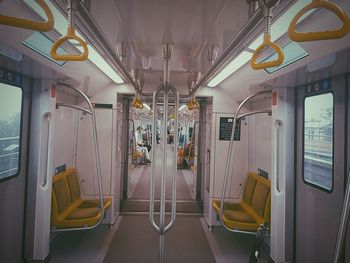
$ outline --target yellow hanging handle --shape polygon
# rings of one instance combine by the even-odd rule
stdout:
[[[350,22],[349,18],[345,12],[337,5],[333,3],[326,0],[314,0],[298,12],[291,22],[288,30],[288,34],[291,40],[298,42],[321,40],[337,39],[341,38],[349,32],[350,28]],[[300,18],[310,10],[316,8],[324,8],[329,10],[338,16],[343,24],[341,28],[331,31],[315,32],[308,32],[304,33],[296,31],[296,25]]]
[[[144,105],[143,107],[143,103],[141,99],[139,99],[141,98],[137,96],[135,97],[134,98],[132,102],[132,106],[138,109],[143,109]]]
[[[276,67],[282,64],[284,60],[284,55],[282,50],[279,45],[275,43],[270,40],[270,35],[266,34],[264,34],[264,40],[262,44],[258,47],[252,57],[250,64],[252,68],[256,70],[274,67]],[[258,63],[257,64],[257,59],[260,54],[264,49],[269,47],[275,50],[277,54],[277,59],[273,61]]]
[[[198,101],[197,101],[193,96],[190,101],[187,105],[189,111],[190,110],[199,109],[200,107],[200,105]]]
[[[69,26],[67,31],[67,35],[60,38],[55,42],[51,48],[51,52],[50,52],[53,59],[63,61],[83,61],[87,59],[89,54],[87,43],[82,39],[75,34],[75,28],[71,26]],[[83,49],[83,53],[79,54],[72,54],[66,55],[57,53],[58,48],[66,41],[68,41],[69,40],[75,40],[79,42]]]
[[[15,17],[0,15],[0,24],[18,27],[21,28],[32,30],[43,32],[45,32],[49,31],[53,28],[54,24],[54,18],[52,13],[50,9],[44,0],[37,0],[37,4],[43,9],[47,17],[47,21],[45,22],[36,22],[31,20],[23,19]]]

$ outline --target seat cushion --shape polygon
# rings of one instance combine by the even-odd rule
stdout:
[[[99,216],[100,212],[100,209],[95,207],[91,207],[93,208],[77,208],[70,213],[65,219],[68,220],[77,220],[82,219],[93,218]]]
[[[98,199],[94,199],[92,200],[82,200],[82,203],[77,207],[80,208],[89,208],[93,207],[98,208],[100,205],[100,200]],[[111,204],[111,198],[106,198],[103,200],[104,208],[107,209]]]
[[[225,210],[224,212],[223,210],[223,215],[227,220],[239,222],[248,223],[254,223],[256,222],[252,216],[246,212],[244,211],[237,211]]]
[[[240,211],[244,210],[241,205],[240,203],[235,203],[225,202],[224,205],[224,210],[227,210]],[[212,205],[213,208],[217,214],[219,213],[220,209],[221,201],[219,200],[213,200]]]

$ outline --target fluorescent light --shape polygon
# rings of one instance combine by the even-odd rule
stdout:
[[[53,45],[53,41],[48,37],[44,34],[40,32],[36,32],[30,36],[24,41],[23,40],[22,44],[36,52],[55,63],[61,66],[62,66],[67,62],[65,61],[57,61],[52,58],[50,52],[51,46]],[[59,48],[58,49],[59,53],[64,54],[69,54],[66,50],[61,47]]]
[[[282,68],[283,68],[307,56],[308,56],[308,54],[300,45],[295,42],[291,41],[286,45],[282,48],[284,55],[284,60],[282,64],[276,67],[270,68],[266,68],[265,71],[266,71],[270,74],[275,72]],[[275,51],[272,55],[264,59],[263,62],[276,60],[277,58],[277,54]]]
[[[252,53],[250,52],[244,51],[236,57],[226,66],[220,72],[220,73],[215,76],[215,77],[206,85],[210,87],[214,87],[216,86],[228,77],[239,69],[251,59]]]
[[[279,18],[275,21],[273,23],[271,27],[271,40],[274,41],[278,39],[284,34],[288,31],[288,28],[294,16],[304,7],[312,1],[310,0],[299,0],[292,6]],[[263,34],[261,34],[248,48],[252,50],[255,50],[262,44],[263,40]],[[304,19],[310,15],[311,13],[315,12],[315,10],[311,10],[308,12],[303,16],[299,19],[298,23],[299,23]]]
[[[187,106],[185,103],[184,105],[180,106],[179,111],[178,109],[179,112],[186,108]]]
[[[89,54],[88,59],[105,74],[112,80],[116,83],[120,84],[124,83],[123,79],[120,76],[92,46],[88,44]],[[68,22],[67,20],[61,13],[50,1],[46,0],[45,2],[50,8],[54,18],[55,19],[54,28],[61,36],[66,35],[67,32]],[[24,2],[34,10],[38,15],[44,19],[46,19],[46,16],[44,12],[36,2],[31,0],[24,0]],[[76,35],[84,40],[84,37],[80,33],[76,31]],[[81,46],[77,46],[73,45],[81,52],[83,50]],[[75,43],[75,41],[70,41],[70,43]]]
[[[143,103],[143,106],[150,111],[151,109],[149,105],[145,103]]]

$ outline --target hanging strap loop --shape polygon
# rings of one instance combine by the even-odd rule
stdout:
[[[82,39],[75,34],[75,15],[76,9],[74,5],[74,0],[72,0],[68,2],[68,9],[67,7],[68,15],[68,24],[67,35],[60,38],[54,43],[51,49],[51,55],[53,59],[63,61],[83,61],[87,59],[89,54],[87,43]],[[83,52],[80,54],[72,54],[66,55],[57,53],[58,48],[65,42],[71,40],[77,40],[83,49]]]
[[[13,26],[26,29],[33,30],[41,32],[45,32],[49,31],[53,28],[54,24],[54,18],[52,13],[50,9],[44,0],[36,0],[37,4],[42,8],[45,13],[47,17],[47,21],[43,22],[38,22],[30,20],[14,17],[2,15],[0,15],[0,24],[6,25]]]
[[[270,35],[265,34],[263,44],[258,47],[252,57],[251,62],[251,67],[256,70],[274,67],[276,67],[282,64],[284,60],[284,54],[282,50],[279,45],[275,43],[270,40]],[[277,54],[277,59],[273,61],[259,63],[258,64],[257,59],[262,51],[268,47],[269,47],[275,50]]]
[[[144,105],[143,107],[143,103],[140,97],[138,96],[140,95],[136,95],[133,100],[132,102],[132,106],[138,109],[143,109]]]
[[[276,8],[279,1],[275,1],[271,4],[267,4],[264,0],[259,0],[259,6],[263,13],[265,21],[265,30],[264,34],[263,43],[257,48],[252,57],[250,64],[252,68],[256,70],[274,67],[278,66],[282,64],[284,60],[284,55],[282,50],[279,45],[271,41],[270,33],[271,29],[271,22],[273,14],[274,9]],[[277,54],[277,59],[272,61],[257,63],[257,59],[261,53],[266,48],[271,48],[275,50]]]
[[[307,5],[297,13],[291,22],[288,30],[288,34],[291,40],[298,42],[312,41],[321,40],[326,40],[342,38],[344,36],[349,32],[350,28],[350,22],[349,18],[345,12],[337,5],[333,3],[326,0],[314,0],[309,4]],[[341,28],[330,31],[312,32],[300,32],[296,31],[296,27],[297,23],[302,16],[311,10],[317,8],[323,8],[328,10],[332,12],[337,15],[340,20],[343,24]]]

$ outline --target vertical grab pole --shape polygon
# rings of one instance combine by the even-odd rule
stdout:
[[[149,215],[149,219],[152,226],[155,230],[156,232],[160,233],[160,227],[156,225],[154,218],[154,180],[155,172],[156,152],[156,135],[157,115],[157,111],[158,113],[157,106],[157,96],[160,91],[161,91],[161,87],[159,88],[153,92],[153,111],[152,140],[152,146],[153,148],[151,158],[151,167],[150,194]]]
[[[166,183],[166,171],[167,153],[166,149],[167,141],[167,127],[168,115],[169,89],[175,94],[175,126],[177,130],[178,123],[178,116],[177,111],[179,103],[179,94],[169,83],[169,62],[173,48],[172,44],[168,43],[161,45],[164,59],[164,81],[163,86],[159,87],[153,94],[153,111],[152,144],[154,148],[152,152],[151,171],[150,199],[149,214],[149,219],[152,226],[160,235],[159,240],[159,262],[164,262],[164,235],[171,227],[174,224],[176,215],[176,193],[177,151],[174,150],[172,176],[173,189],[172,196],[172,211],[170,223],[165,228],[165,205]],[[162,140],[161,151],[163,151],[161,171],[161,186],[160,209],[160,216],[159,225],[158,227],[154,220],[154,187],[155,165],[156,158],[155,157],[157,114],[157,100],[158,96],[161,91],[163,92],[163,100],[164,104],[162,130],[163,136]],[[177,150],[177,143],[178,135],[176,130],[174,134],[174,146]]]
[[[170,230],[170,228],[174,225],[176,218],[176,185],[177,165],[177,157],[178,139],[178,135],[177,130],[174,132],[173,155],[172,177],[172,196],[171,203],[172,207],[171,212],[171,220],[168,225],[164,228],[164,233],[165,233]],[[174,92],[175,96],[175,125],[174,123],[175,129],[178,129],[178,117],[179,97],[179,93],[172,87],[169,88]]]
[[[344,200],[341,217],[338,233],[337,238],[333,262],[335,263],[339,263],[341,262],[342,252],[343,247],[348,223],[349,223],[350,205],[350,169],[349,171],[347,181],[346,193],[345,194]]]

